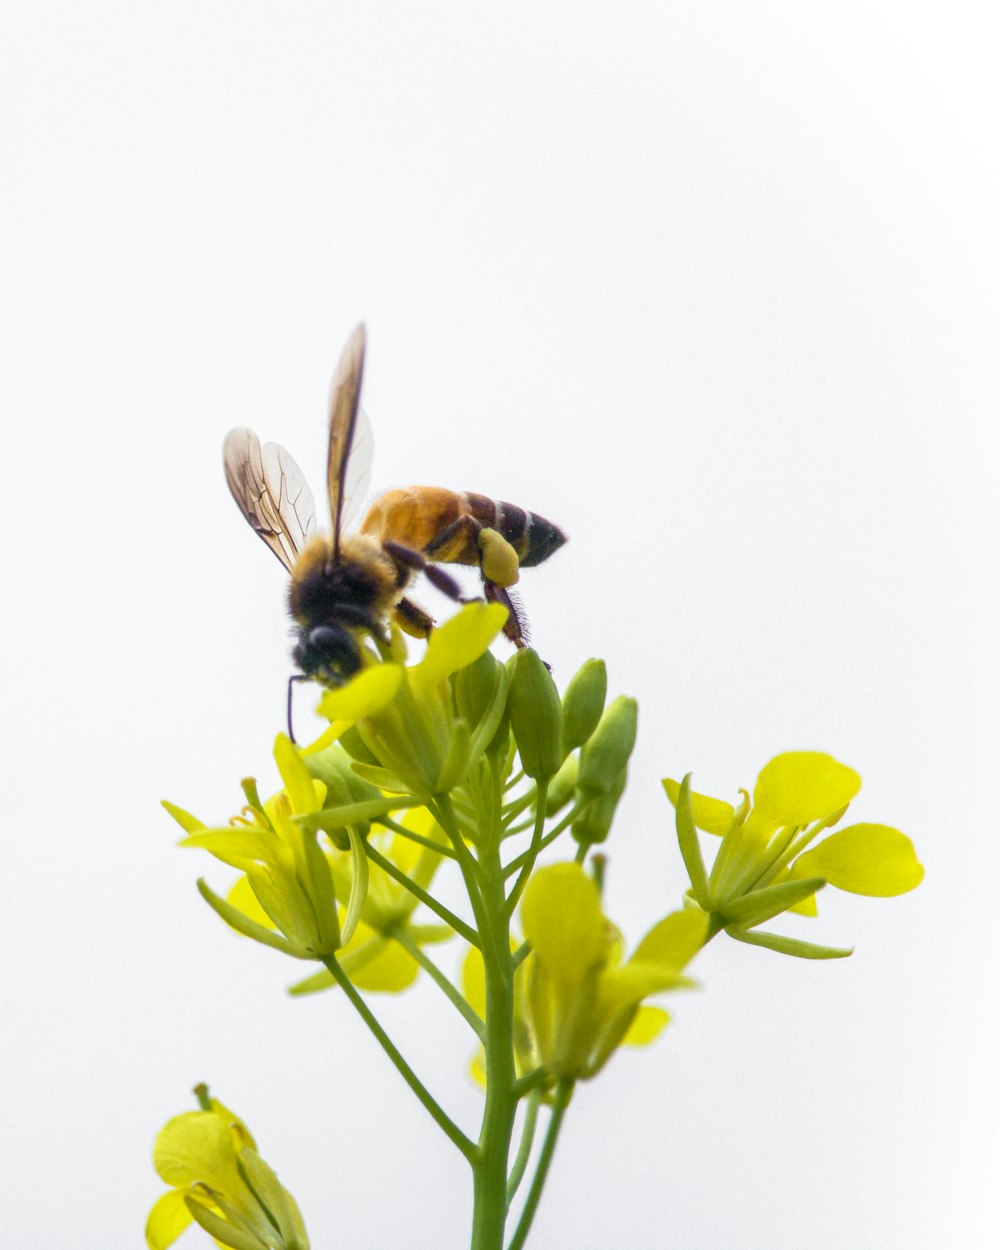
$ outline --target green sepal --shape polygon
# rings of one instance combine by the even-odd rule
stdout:
[[[533,779],[548,778],[555,775],[563,761],[562,738],[562,708],[557,689],[549,671],[533,649],[525,648],[516,652],[509,662],[510,683],[507,702],[512,729],[525,775]]]
[[[786,955],[807,959],[822,960],[848,957],[853,954],[853,948],[834,948],[756,930],[749,931],[737,925],[726,927],[725,931],[731,937],[746,944],[762,947]]]
[[[622,794],[625,788],[628,770],[626,765],[621,771],[610,793],[596,796],[585,805],[580,815],[571,825],[572,836],[578,843],[588,845],[603,843],[608,835]]]
[[[455,718],[448,739],[448,748],[434,788],[435,794],[446,794],[459,785],[467,774],[470,764],[470,750],[472,735],[470,725],[465,719]]]
[[[690,786],[692,774],[688,773],[683,779],[676,800],[675,820],[679,846],[691,884],[694,899],[705,912],[712,911],[710,900],[707,874],[694,820]]]
[[[410,787],[391,771],[380,766],[365,764],[356,760],[351,766],[360,777],[374,785],[380,790],[396,793],[411,793]]]
[[[189,834],[195,834],[205,829],[206,825],[190,813],[166,800],[161,800],[161,805],[174,820]]]
[[[306,960],[315,959],[315,955],[304,951],[297,947],[282,935],[259,924],[216,894],[203,879],[197,879],[197,888],[204,899],[229,926],[244,936],[280,951],[292,957]]]
[[[787,881],[752,891],[718,908],[728,924],[733,923],[745,928],[750,928],[784,912],[790,907],[815,894],[827,884],[823,878],[816,877],[798,881]]]
[[[261,1250],[261,1242],[255,1235],[244,1232],[236,1228],[225,1219],[190,1195],[186,1195],[185,1203],[194,1220],[219,1243],[234,1250]],[[213,1194],[213,1201],[224,1209],[229,1206],[219,1194]]]
[[[348,827],[351,853],[351,887],[344,919],[341,926],[340,945],[345,946],[353,935],[361,916],[368,892],[369,880],[369,865],[364,838],[359,832],[356,826],[352,825]]]
[[[563,753],[567,755],[588,740],[598,725],[604,708],[607,689],[606,665],[601,659],[588,659],[570,681],[562,698],[563,724]]]
[[[360,763],[375,765],[379,765],[379,760],[367,745],[357,725],[353,725],[338,738],[340,744],[351,758]]]
[[[417,798],[392,796],[330,809],[324,809],[294,817],[296,822],[312,829],[322,829],[328,831],[347,827],[351,825],[361,826],[370,821],[377,821],[390,812],[421,805]]]
[[[312,755],[303,755],[303,761],[312,777],[322,782],[327,789],[323,804],[324,808],[332,808],[348,804],[376,800],[382,797],[379,789],[359,776],[354,768],[352,758],[338,745],[333,745]]]
[[[577,789],[587,797],[611,792],[634,747],[637,728],[637,703],[634,698],[619,696],[605,710],[594,732],[581,749]]]

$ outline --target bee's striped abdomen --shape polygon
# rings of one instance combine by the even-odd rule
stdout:
[[[497,530],[514,549],[523,568],[540,564],[566,542],[566,536],[559,528],[544,518],[508,502],[497,500],[472,492],[466,492],[464,496],[468,503],[468,512],[481,524]]]

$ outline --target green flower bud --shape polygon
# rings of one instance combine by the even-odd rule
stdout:
[[[471,726],[477,726],[490,707],[496,688],[500,664],[488,650],[472,663],[461,669],[451,677],[457,714]]]
[[[516,652],[509,662],[510,684],[508,703],[511,725],[524,771],[528,777],[546,779],[555,775],[563,761],[562,738],[562,708],[557,689],[547,668],[533,649],[526,648]]]
[[[573,754],[568,756],[559,770],[549,783],[546,798],[546,816],[551,817],[564,807],[572,799],[576,786],[579,763],[578,755]]]
[[[583,844],[601,843],[606,839],[611,827],[617,807],[627,781],[627,767],[622,768],[609,793],[595,796],[585,807],[581,815],[571,826],[571,834],[577,842]]]
[[[563,750],[567,754],[588,740],[598,725],[604,706],[607,687],[606,667],[603,660],[590,659],[576,673],[567,687],[562,699],[563,721]]]
[[[577,789],[586,796],[607,795],[612,793],[620,775],[627,763],[634,746],[637,726],[637,703],[634,698],[619,696],[605,710],[596,729],[581,750]]]

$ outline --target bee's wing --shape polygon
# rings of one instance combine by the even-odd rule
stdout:
[[[227,481],[233,497],[248,522],[289,571],[314,528],[315,509],[312,495],[296,463],[285,449],[271,442],[262,447],[254,431],[241,427],[228,432],[224,444],[224,464]]]
[[[373,433],[369,419],[364,409],[358,408],[353,437],[341,478],[341,526],[345,529],[358,514],[369,492],[374,449]]]
[[[352,466],[352,452],[357,442],[359,402],[363,373],[365,345],[365,328],[360,324],[352,334],[344,348],[334,373],[330,391],[327,481],[333,540],[333,553],[337,553],[346,500],[349,488],[353,498],[359,501],[364,495],[356,490],[357,476]],[[365,477],[367,465],[359,442],[361,477]],[[369,449],[367,459],[370,463],[371,438],[364,441]]]

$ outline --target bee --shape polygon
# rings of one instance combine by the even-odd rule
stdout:
[[[245,426],[230,431],[224,442],[224,467],[229,488],[243,516],[290,573],[288,607],[295,626],[293,658],[305,678],[337,687],[361,669],[363,641],[369,636],[384,655],[391,621],[413,636],[428,637],[435,622],[406,592],[418,573],[454,601],[464,602],[457,581],[437,565],[445,563],[479,567],[485,598],[508,608],[504,633],[516,647],[526,646],[527,626],[522,607],[511,592],[521,568],[542,564],[567,538],[554,524],[517,506],[473,493],[422,485],[388,491],[377,498],[354,533],[347,530],[368,492],[373,445],[370,428],[359,403],[364,369],[365,329],[359,324],[347,342],[333,376],[330,393],[327,486],[331,526],[329,533],[315,533],[315,507],[310,489],[290,454],[277,444],[262,444]]]

